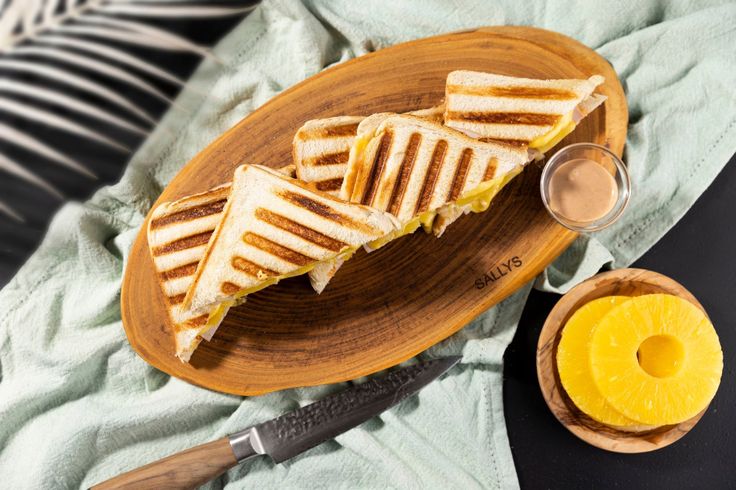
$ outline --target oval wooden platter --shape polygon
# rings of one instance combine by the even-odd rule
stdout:
[[[557,419],[569,430],[579,438],[597,447],[614,452],[625,453],[638,453],[652,451],[669,445],[681,438],[699,421],[705,411],[682,423],[638,432],[621,431],[602,424],[589,417],[578,409],[566,393],[559,378],[556,361],[557,349],[564,326],[575,311],[585,304],[600,297],[614,295],[633,296],[662,293],[676,295],[692,303],[705,312],[703,307],[692,294],[676,281],[655,272],[639,269],[620,269],[597,275],[575,287],[562,297],[550,313],[540,333],[536,358],[538,379],[545,401]]]
[[[458,331],[468,322],[536,276],[573,241],[576,235],[555,223],[544,210],[538,191],[540,168],[532,164],[499,195],[487,213],[462,217],[439,240],[420,232],[393,242],[369,256],[362,252],[349,261],[320,296],[311,291],[306,278],[294,278],[250,296],[246,305],[232,309],[211,342],[202,342],[188,365],[176,359],[163,301],[149,254],[145,231],[141,231],[133,247],[122,285],[122,318],[129,341],[142,358],[160,370],[200,386],[227,393],[253,395],[291,387],[316,385],[353,379],[398,364]],[[602,73],[607,82],[597,90],[609,98],[561,144],[588,141],[607,145],[620,155],[626,138],[627,108],[623,90],[612,67],[592,50],[563,35],[530,27],[494,27],[444,35],[393,46],[332,67],[278,95],[217,139],[187,164],[164,191],[157,203],[199,192],[229,180],[235,167],[244,162],[279,167],[291,163],[291,143],[294,133],[306,120],[339,115],[365,115],[386,111],[401,112],[436,105],[443,99],[446,73],[459,68],[534,78],[583,78]]]

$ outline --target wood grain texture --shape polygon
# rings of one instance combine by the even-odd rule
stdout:
[[[469,321],[531,280],[572,242],[576,235],[560,226],[547,215],[539,195],[540,166],[531,165],[498,196],[487,213],[462,217],[439,240],[420,232],[398,240],[367,256],[362,250],[346,263],[321,296],[312,293],[305,277],[290,279],[250,296],[246,305],[232,309],[211,342],[202,342],[188,365],[176,359],[160,292],[147,247],[146,233],[140,233],[131,251],[122,286],[122,318],[130,344],[148,363],[174,376],[211,389],[240,395],[254,395],[285,388],[338,382],[373,373],[406,360],[461,329]],[[496,27],[432,37],[387,48],[328,69],[275,97],[204,149],[174,178],[157,202],[169,201],[228,181],[235,167],[243,162],[279,167],[290,163],[292,136],[305,120],[341,115],[365,115],[385,111],[401,112],[435,105],[442,101],[446,74],[458,68],[535,78],[584,78],[602,73],[607,81],[598,91],[609,98],[560,145],[584,141],[606,144],[619,155],[623,152],[627,122],[627,106],[621,85],[609,64],[592,50],[563,35],[529,27]],[[516,256],[520,264],[507,271],[504,266]]]
[[[536,358],[538,379],[544,399],[556,418],[569,430],[579,438],[599,448],[619,453],[638,453],[652,451],[669,445],[681,438],[700,420],[705,410],[691,419],[676,425],[670,425],[640,432],[629,432],[617,430],[595,421],[579,410],[566,393],[560,381],[556,362],[557,349],[564,326],[575,311],[587,303],[600,297],[614,295],[633,296],[662,293],[675,295],[685,299],[705,311],[693,295],[677,282],[658,273],[640,269],[620,269],[599,274],[575,287],[562,297],[550,313],[540,333]]]
[[[106,481],[93,486],[92,490],[120,490],[124,489],[137,490],[170,490],[194,489],[215,478],[237,464],[229,441],[227,437],[192,448],[128,472]]]

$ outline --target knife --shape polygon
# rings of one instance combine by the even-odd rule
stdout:
[[[169,489],[196,488],[246,460],[265,455],[270,456],[275,463],[280,463],[341,434],[359,425],[414,394],[460,361],[461,357],[446,357],[398,369],[380,378],[374,378],[276,418],[222,438],[181,452],[118,476],[92,487],[97,490],[118,489]]]

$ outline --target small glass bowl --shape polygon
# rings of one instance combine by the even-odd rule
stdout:
[[[550,215],[562,225],[573,231],[584,233],[602,230],[616,221],[623,213],[630,199],[631,185],[629,174],[625,164],[615,154],[605,147],[597,144],[589,143],[578,143],[564,147],[553,155],[546,164],[541,175],[540,190],[543,203]],[[580,158],[592,160],[600,164],[614,177],[618,191],[618,197],[612,209],[605,215],[597,220],[588,222],[579,222],[573,221],[555,212],[550,206],[550,196],[549,189],[550,179],[556,169],[561,165],[571,160]]]

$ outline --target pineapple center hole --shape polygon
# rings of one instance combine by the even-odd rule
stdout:
[[[684,345],[675,337],[667,335],[655,335],[644,340],[637,351],[637,355],[638,361],[643,370],[653,377],[663,378],[673,376],[678,372],[682,365],[685,355]]]

